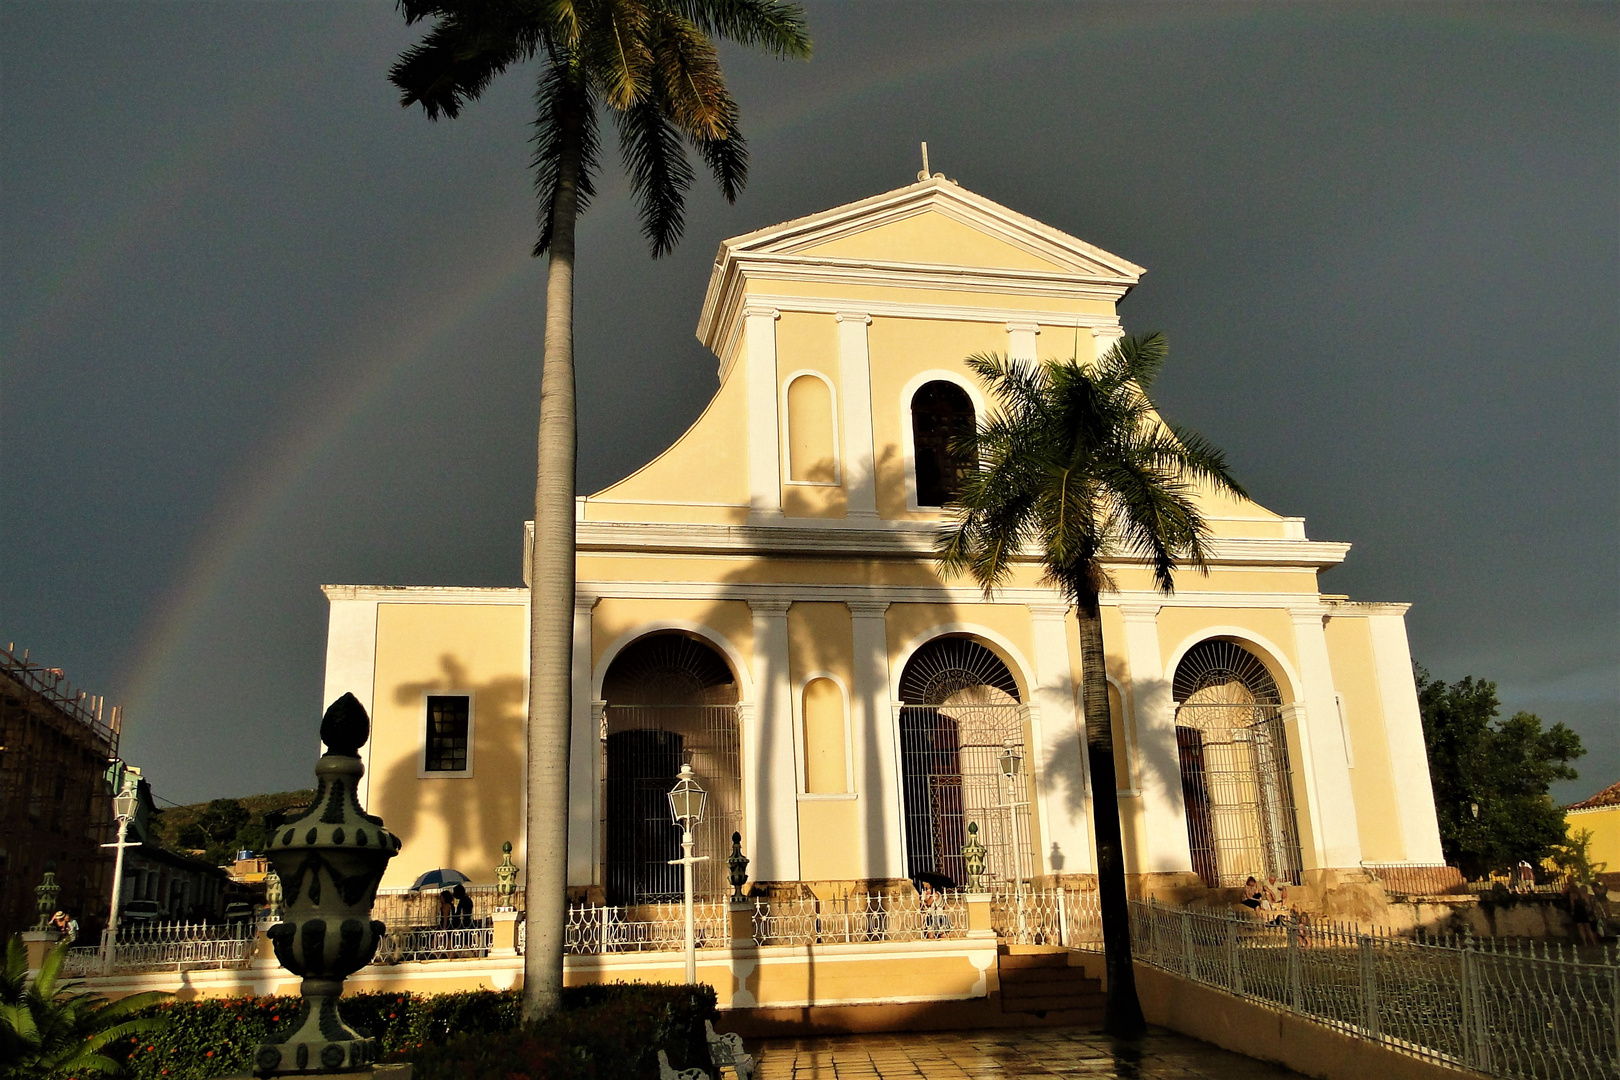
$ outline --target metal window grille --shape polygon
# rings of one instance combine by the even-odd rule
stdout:
[[[1620,948],[1583,949],[1556,944],[1461,937],[1404,937],[1384,929],[1291,918],[1282,925],[1266,925],[1249,916],[1179,909],[1132,901],[1132,956],[1142,962],[1411,1055],[1514,1080],[1595,1080],[1620,1075]]]
[[[937,873],[964,887],[969,884],[962,854],[969,822],[979,825],[979,840],[987,848],[986,884],[1023,880],[1035,872],[1030,829],[1030,778],[1025,751],[1028,709],[1019,703],[1018,685],[1001,659],[979,642],[963,637],[946,637],[927,644],[911,658],[901,676],[899,713],[908,874]],[[1010,778],[1003,766],[1009,759],[1018,765]]]
[[[1275,681],[1257,657],[1233,641],[1213,640],[1197,644],[1178,664],[1172,688],[1177,701],[1176,736],[1193,868],[1209,886],[1241,886],[1248,876],[1298,884],[1301,861],[1284,717]]]
[[[470,701],[465,695],[430,695],[427,699],[427,718],[425,772],[463,772],[467,770],[470,717]]]
[[[921,506],[943,506],[957,494],[970,464],[958,451],[957,441],[975,431],[975,414],[972,401],[961,387],[942,380],[927,383],[913,395],[911,405],[917,502]]]
[[[732,833],[743,828],[740,739],[735,678],[723,658],[707,644],[682,634],[656,634],[633,644],[617,656],[604,681],[604,695],[608,702],[603,731],[605,886],[610,905],[640,905],[678,900],[683,890],[681,867],[668,864],[680,856],[680,831],[671,818],[667,797],[683,762],[690,762],[707,794],[703,820],[694,831],[697,852],[711,857],[695,867],[695,889],[698,896],[717,898],[729,892],[725,859]]]

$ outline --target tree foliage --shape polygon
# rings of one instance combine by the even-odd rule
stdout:
[[[1545,728],[1539,716],[1521,711],[1501,720],[1495,683],[1469,676],[1448,685],[1417,665],[1415,675],[1444,857],[1471,878],[1512,867],[1521,859],[1537,865],[1567,839],[1565,817],[1548,794],[1552,782],[1575,779],[1578,772],[1568,764],[1586,753],[1578,734],[1560,722]]]
[[[96,994],[77,991],[73,982],[60,979],[60,970],[69,945],[65,941],[50,950],[34,978],[29,977],[26,949],[20,937],[13,937],[8,944],[4,968],[0,973],[0,1080],[65,1080],[69,1077],[119,1073],[122,1064],[106,1052],[118,1041],[160,1028],[162,1019],[134,1015],[168,994],[150,991],[111,1002]]]

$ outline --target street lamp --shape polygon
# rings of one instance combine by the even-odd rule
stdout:
[[[100,963],[103,975],[112,975],[115,956],[115,947],[125,851],[128,847],[139,846],[139,842],[131,843],[126,841],[128,827],[138,808],[137,786],[139,781],[136,775],[120,768],[115,771],[120,787],[113,799],[113,812],[119,824],[116,843],[101,846],[116,849],[109,921],[102,938]]]
[[[707,860],[708,856],[693,856],[694,840],[692,830],[702,819],[707,792],[697,783],[689,762],[682,766],[676,785],[668,794],[672,817],[675,824],[682,829],[682,858],[669,862],[683,867],[684,891],[684,913],[686,964],[686,982],[693,985],[696,981],[694,899],[694,864]]]
[[[1022,887],[1021,847],[1017,818],[1016,784],[1022,768],[1023,754],[1008,737],[1004,742],[1004,748],[999,757],[1001,772],[1008,782],[1009,828],[1015,866],[1015,886]]]

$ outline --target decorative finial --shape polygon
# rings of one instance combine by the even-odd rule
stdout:
[[[921,143],[922,168],[918,175],[918,180],[923,181],[928,179],[930,174],[929,169],[928,150],[926,141]]]
[[[356,757],[360,747],[366,743],[369,737],[369,718],[364,708],[353,694],[346,692],[329,706],[323,717],[320,732],[321,739],[328,749],[328,753]]]

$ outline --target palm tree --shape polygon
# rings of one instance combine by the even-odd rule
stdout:
[[[1169,594],[1180,562],[1206,569],[1208,529],[1195,500],[1198,485],[1244,496],[1219,451],[1193,432],[1168,426],[1158,418],[1146,394],[1168,354],[1162,334],[1123,338],[1093,366],[1054,361],[1034,365],[990,355],[971,356],[965,363],[988,385],[998,407],[979,431],[962,439],[959,449],[966,466],[950,524],[939,537],[938,555],[945,571],[969,574],[990,596],[1026,553],[1044,567],[1044,582],[1056,587],[1076,607],[1081,651],[1083,711],[1093,792],[1092,812],[1108,977],[1106,1028],[1117,1035],[1136,1035],[1144,1026],[1134,982],[1099,602],[1100,592],[1114,585],[1104,559],[1112,557],[1149,563],[1157,587]]]
[[[113,1042],[160,1027],[165,1022],[159,1017],[133,1015],[170,994],[153,990],[110,1002],[95,994],[75,991],[74,983],[60,980],[60,970],[69,946],[65,941],[50,949],[33,979],[29,978],[26,949],[20,937],[10,939],[0,977],[0,1080],[44,1080],[48,1078],[119,1073],[123,1067],[119,1061],[103,1052]]]
[[[573,353],[573,280],[576,220],[592,199],[599,158],[598,106],[611,114],[654,258],[671,251],[683,231],[684,196],[694,177],[682,140],[696,150],[732,202],[746,180],[747,152],[711,37],[759,47],[780,57],[808,57],[810,46],[799,6],[763,0],[399,0],[408,25],[432,19],[433,27],[399,58],[389,74],[406,107],[420,105],[430,119],[453,118],[510,65],[540,59],[533,141],[540,230],[534,253],[549,256],[535,499],[535,531],[530,565],[531,665],[528,723],[527,911],[524,1014],[531,1021],[550,1014],[560,1001],[566,900],[567,800],[575,575],[576,410]]]

